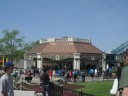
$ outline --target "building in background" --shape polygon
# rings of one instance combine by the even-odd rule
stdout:
[[[0,69],[3,69],[5,63],[8,62],[8,56],[6,55],[0,54]]]
[[[25,54],[24,59],[24,69],[26,69],[28,64],[27,63],[28,60],[33,60],[33,65],[38,68],[42,68],[46,66],[50,66],[56,68],[61,68],[76,69],[82,70],[83,69],[89,69],[90,67],[97,68],[99,66],[104,66],[106,65],[102,65],[102,58],[103,52],[99,49],[93,45],[92,46],[91,39],[83,39],[72,37],[62,37],[64,38],[60,38],[54,39],[56,38],[51,38],[40,40],[40,44],[36,47],[32,49],[28,52]]]

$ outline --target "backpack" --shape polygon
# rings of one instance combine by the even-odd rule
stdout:
[[[90,69],[89,74],[92,75],[94,74],[94,70],[92,69]]]

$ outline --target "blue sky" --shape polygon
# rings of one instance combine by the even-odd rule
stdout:
[[[20,35],[25,37],[25,41],[28,42],[39,40],[45,38],[53,37],[54,38],[60,38],[66,36],[72,36],[84,39],[85,38],[91,38],[92,40],[92,44],[103,51],[107,52],[112,50],[119,46],[121,44],[127,41],[128,41],[128,0],[0,0],[0,37],[2,37],[1,31],[6,30],[6,29],[11,31],[16,29],[20,31]]]

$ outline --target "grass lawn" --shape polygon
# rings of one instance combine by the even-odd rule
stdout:
[[[112,80],[110,81],[98,81],[88,82],[80,83],[76,83],[79,85],[84,85],[85,87],[81,89],[78,90],[80,91],[81,90],[82,91],[86,93],[87,93],[97,96],[110,96],[110,90],[112,87],[113,81]]]

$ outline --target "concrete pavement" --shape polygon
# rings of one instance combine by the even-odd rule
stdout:
[[[14,90],[14,96],[34,96],[34,91],[26,91]]]

